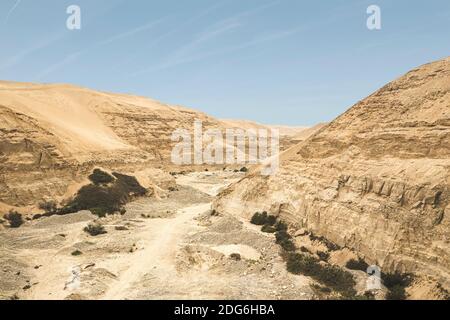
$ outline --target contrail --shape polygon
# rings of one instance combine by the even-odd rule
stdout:
[[[4,24],[6,25],[8,21],[10,16],[19,5],[21,2],[21,0],[16,0],[15,4],[13,6],[8,13],[5,19]]]

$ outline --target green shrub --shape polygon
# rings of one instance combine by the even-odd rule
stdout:
[[[19,228],[24,222],[21,214],[16,211],[12,210],[10,210],[4,217],[7,221],[8,219],[11,228]]]
[[[278,221],[275,225],[275,227],[277,230],[278,231],[287,231],[288,228],[286,223],[282,221]]]
[[[113,176],[117,178],[117,183],[120,187],[121,190],[126,193],[131,194],[135,196],[143,196],[147,194],[147,189],[146,189],[140,185],[140,184],[135,177],[122,174],[116,172],[112,172]]]
[[[411,284],[413,277],[411,274],[404,274],[397,272],[393,273],[387,274],[382,273],[382,279],[383,283],[389,290],[386,296],[386,300],[406,300],[406,293],[405,289]]]
[[[103,226],[99,224],[95,223],[96,224],[90,224],[83,229],[85,232],[92,236],[98,236],[96,235],[106,234],[107,232]]]
[[[275,233],[276,239],[276,243],[282,247],[285,251],[295,251],[295,249],[296,249],[291,237],[286,231],[278,231]]]
[[[39,206],[39,209],[43,210],[47,213],[56,213],[57,211],[57,205],[55,201],[45,201],[40,203],[39,202],[38,208]]]
[[[261,213],[257,212],[253,215],[250,221],[252,224],[259,225],[269,225],[271,226],[275,224],[277,219],[278,218],[272,215],[268,215],[266,211],[265,211]]]
[[[360,270],[366,272],[369,266],[363,259],[359,258],[357,259],[359,260],[352,259],[347,262],[346,265],[347,268],[353,270]]]
[[[401,286],[406,287],[411,283],[412,279],[412,275],[410,274],[404,274],[397,272],[393,273],[383,273],[382,276],[382,280],[384,285],[388,288],[390,288],[396,286]]]
[[[244,167],[243,167],[238,171],[243,172],[245,172],[243,173],[248,172],[248,168]]]
[[[71,255],[73,256],[77,256],[82,255],[82,252],[80,250],[76,250],[72,252]]]
[[[267,218],[267,213],[265,212],[262,213],[256,212],[252,217],[250,221],[252,224],[257,225],[262,225],[266,224]]]
[[[275,233],[277,230],[272,226],[267,224],[265,225],[261,228],[262,233],[263,232],[268,233]]]
[[[98,216],[99,217],[105,217],[109,212],[110,211],[106,208],[102,207],[99,207],[95,208],[90,208],[91,213]]]
[[[311,284],[311,287],[312,289],[321,293],[328,294],[332,292],[332,290],[330,288],[321,286],[316,284]]]
[[[386,300],[405,300],[406,298],[406,294],[404,286],[396,285],[392,287],[391,287],[386,295]]]
[[[135,196],[142,196],[146,194],[147,190],[141,186],[135,177],[125,175],[117,173],[112,173],[116,178],[112,184],[108,185],[94,184],[90,184],[82,187],[74,198],[63,208],[57,213],[61,214],[65,214],[77,212],[83,210],[89,210],[100,217],[104,217],[107,214],[111,214],[118,211],[123,213],[122,206],[131,200]]]
[[[272,226],[277,222],[277,217],[273,215],[267,215],[266,224]]]
[[[294,274],[301,274],[312,277],[312,278],[326,286],[331,288],[346,297],[355,296],[356,294],[354,287],[356,284],[351,273],[347,272],[336,266],[328,265],[322,265],[318,259],[308,255],[296,253],[289,253],[287,256],[287,270]]]
[[[89,179],[93,184],[98,185],[111,183],[115,180],[114,179],[110,174],[99,169],[94,169],[93,173],[87,177],[89,178]]]

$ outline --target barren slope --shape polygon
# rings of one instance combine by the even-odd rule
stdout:
[[[317,233],[340,245],[355,249],[369,262],[377,264],[387,271],[399,270],[434,275],[448,288],[450,281],[450,97],[450,57],[418,68],[384,87],[356,105],[305,141],[286,151],[282,156],[281,167],[276,175],[267,177],[261,176],[254,172],[221,194],[214,206],[220,210],[248,217],[257,210],[267,210],[280,215],[295,227],[304,227]]]

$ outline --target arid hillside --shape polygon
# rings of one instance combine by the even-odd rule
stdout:
[[[172,133],[177,129],[186,129],[192,132],[194,120],[202,120],[203,129],[235,127],[200,112],[177,106],[168,105],[146,98],[121,94],[105,93],[69,85],[42,85],[26,83],[0,82],[0,212],[5,211],[12,206],[23,207],[36,205],[38,201],[57,200],[74,192],[95,166],[113,170],[134,173],[141,170],[164,168],[170,166],[170,155],[174,144],[171,140]]]
[[[214,208],[220,212],[229,212],[249,218],[256,211],[266,210],[289,222],[293,230],[306,229],[339,245],[354,250],[370,264],[377,264],[385,272],[399,271],[432,276],[448,289],[450,283],[450,57],[420,67],[395,80],[351,108],[345,113],[304,141],[282,153],[279,172],[271,176],[262,176],[255,170],[220,194]]]

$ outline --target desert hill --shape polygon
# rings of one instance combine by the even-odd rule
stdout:
[[[136,96],[99,92],[71,85],[57,84],[45,85],[0,81],[0,204],[22,207],[34,205],[39,201],[61,197],[74,191],[75,186],[79,185],[95,165],[108,169],[135,172],[152,168],[164,168],[170,165],[170,154],[174,144],[171,140],[172,133],[177,129],[186,129],[192,132],[194,120],[198,119],[202,121],[204,129],[236,127],[197,111],[182,107],[164,104],[154,100]]]
[[[278,215],[288,222],[294,230],[305,229],[326,238],[340,246],[354,250],[368,262],[380,266],[384,272],[412,272],[418,274],[432,275],[448,289],[450,281],[450,63],[450,57],[442,60],[419,67],[387,85],[354,106],[335,120],[319,130],[303,142],[282,153],[279,171],[275,175],[266,177],[259,175],[257,170],[222,192],[215,204],[217,211],[229,212],[249,218],[254,212],[264,210]]]

